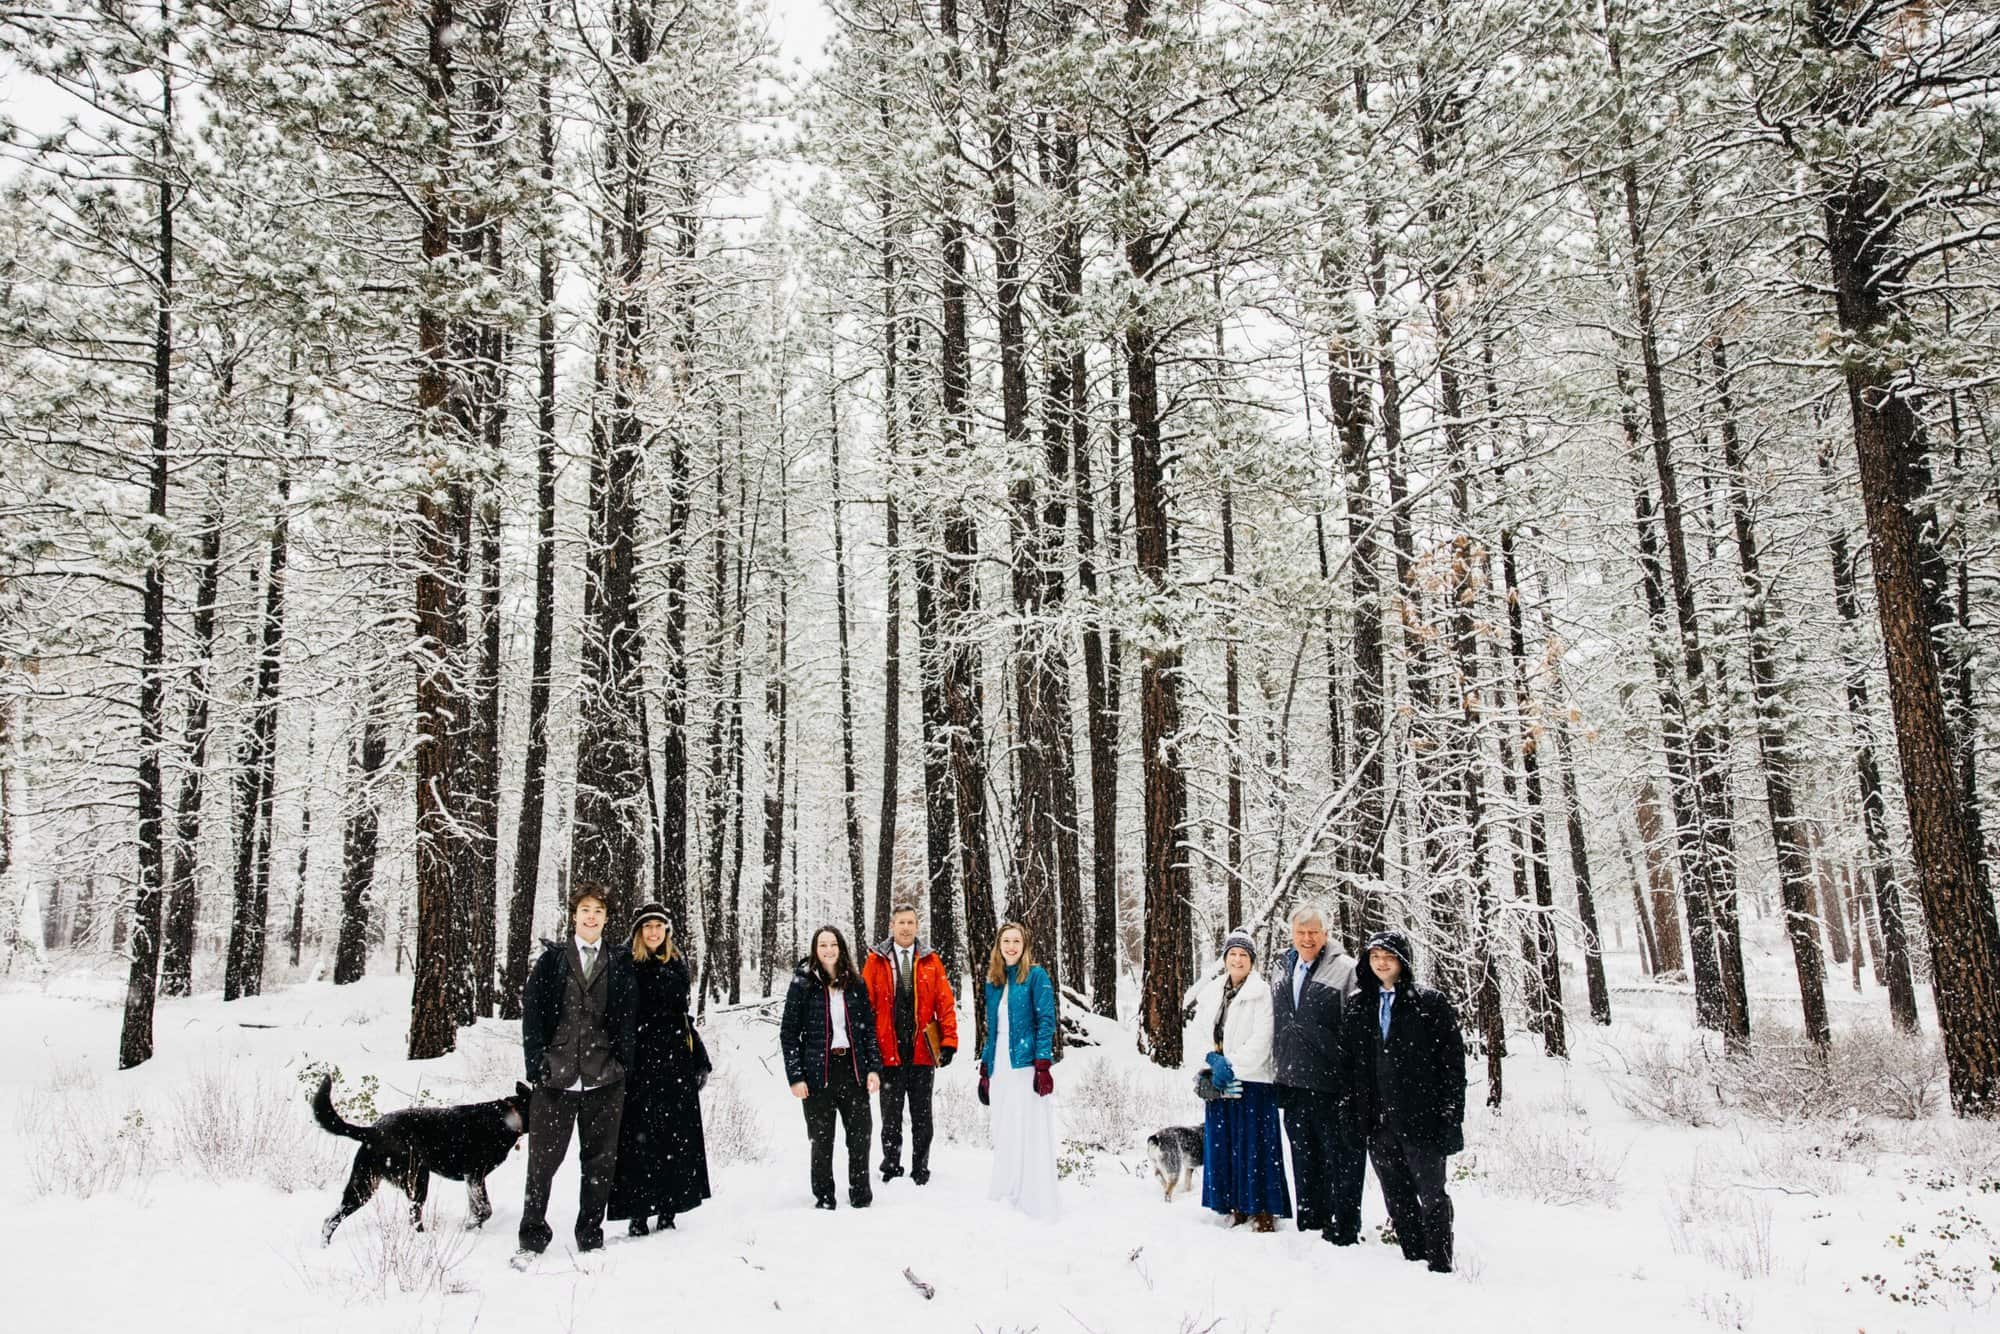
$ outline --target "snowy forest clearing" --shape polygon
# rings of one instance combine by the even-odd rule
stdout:
[[[490,1181],[495,1219],[469,1234],[462,1188],[434,1179],[428,1233],[409,1231],[400,1196],[387,1187],[322,1250],[317,1227],[336,1197],[350,1148],[311,1125],[307,1070],[336,1065],[349,1092],[373,1077],[375,1109],[499,1096],[520,1073],[517,1026],[481,1020],[439,1061],[404,1062],[408,977],[376,976],[347,989],[311,982],[225,1006],[212,993],[162,1006],[160,1056],[134,1071],[114,1071],[119,982],[69,963],[38,984],[4,984],[0,1253],[8,1257],[11,1322],[46,1331],[224,1329],[478,1331],[611,1330],[655,1316],[725,1330],[1153,1331],[1282,1331],[1318,1326],[1331,1310],[1383,1313],[1399,1328],[1498,1331],[1969,1331],[1990,1328],[2000,1270],[2000,1128],[1948,1118],[1934,1049],[1912,1077],[1931,1109],[1917,1120],[1847,1116],[1780,1124],[1718,1107],[1712,1091],[1681,1087],[1705,1126],[1642,1119],[1620,1103],[1654,1089],[1626,1068],[1691,1041],[1686,994],[1619,979],[1620,1021],[1579,1033],[1568,1065],[1516,1050],[1503,1114],[1490,1116],[1470,1089],[1466,1153],[1453,1161],[1461,1272],[1435,1277],[1380,1242],[1382,1202],[1370,1177],[1363,1246],[1342,1252],[1287,1228],[1272,1238],[1235,1230],[1185,1196],[1166,1206],[1144,1157],[1145,1134],[1200,1119],[1186,1073],[1158,1070],[1134,1052],[1130,1030],[1089,1020],[1106,1045],[1076,1049],[1056,1067],[1065,1164],[1062,1221],[1050,1227],[987,1205],[984,1119],[962,1066],[941,1079],[933,1182],[879,1186],[873,1209],[817,1215],[806,1190],[805,1135],[777,1061],[774,1010],[732,1010],[703,1025],[719,1073],[704,1096],[715,1196],[666,1235],[625,1239],[578,1264],[566,1234],[576,1183],[574,1154],[559,1177],[551,1215],[558,1241],[526,1274],[510,1269],[525,1150]],[[1880,1001],[1836,994],[1843,1050],[1854,1047]],[[927,1302],[903,1271],[937,1290]]]

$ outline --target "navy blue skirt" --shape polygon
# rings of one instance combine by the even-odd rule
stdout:
[[[1242,1098],[1212,1100],[1205,1105],[1203,1206],[1222,1213],[1269,1214],[1283,1218],[1291,1215],[1275,1086],[1269,1083],[1244,1082]]]

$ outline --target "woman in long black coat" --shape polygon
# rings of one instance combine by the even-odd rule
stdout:
[[[625,1101],[608,1217],[630,1220],[629,1235],[647,1236],[653,1215],[662,1229],[674,1227],[675,1216],[697,1207],[710,1193],[698,1092],[708,1076],[707,1053],[692,1025],[689,1011],[690,975],[671,940],[666,915],[657,904],[643,905],[632,926],[630,966],[636,1003],[636,1055],[625,1082]]]

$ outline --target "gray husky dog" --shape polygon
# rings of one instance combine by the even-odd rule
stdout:
[[[1176,1190],[1191,1189],[1194,1171],[1203,1165],[1204,1150],[1202,1126],[1179,1126],[1165,1128],[1149,1136],[1147,1140],[1148,1157],[1163,1188],[1165,1201],[1170,1203]]]

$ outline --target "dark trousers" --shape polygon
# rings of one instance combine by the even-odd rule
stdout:
[[[912,1132],[911,1166],[917,1173],[926,1173],[933,1134],[932,1098],[934,1083],[934,1067],[905,1063],[884,1068],[880,1077],[882,1170],[900,1169],[902,1156],[904,1106],[907,1101]]]
[[[1431,1269],[1448,1273],[1453,1263],[1453,1205],[1446,1191],[1446,1155],[1416,1145],[1389,1125],[1378,1126],[1367,1151],[1383,1190],[1385,1203],[1406,1259],[1427,1260]]]
[[[839,1118],[845,1133],[850,1203],[861,1204],[873,1199],[868,1173],[868,1158],[873,1123],[865,1085],[857,1080],[850,1060],[839,1051],[829,1063],[828,1084],[803,1100],[803,1111],[811,1143],[811,1186],[816,1202],[834,1198],[833,1158],[835,1117]]]
[[[1334,1095],[1310,1089],[1285,1087],[1280,1090],[1284,1127],[1292,1157],[1298,1229],[1322,1231],[1331,1239],[1345,1243],[1358,1239],[1367,1150],[1348,1149],[1340,1140],[1337,1102]]]
[[[518,1236],[521,1247],[540,1253],[553,1237],[545,1218],[554,1175],[567,1155],[573,1128],[579,1142],[581,1177],[575,1235],[579,1245],[594,1245],[602,1242],[602,1224],[613,1181],[624,1099],[622,1083],[576,1092],[535,1087],[531,1100],[527,1179]]]

